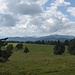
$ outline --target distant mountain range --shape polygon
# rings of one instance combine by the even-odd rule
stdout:
[[[49,41],[54,41],[58,40],[62,41],[69,40],[75,38],[75,36],[71,36],[63,35],[49,35],[51,36],[37,37],[39,38],[33,37],[8,37],[8,41],[35,41],[39,40],[42,41],[40,40]]]

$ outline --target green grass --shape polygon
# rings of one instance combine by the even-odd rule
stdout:
[[[23,51],[25,50],[18,51],[17,52],[15,47],[14,49],[14,51],[11,57],[10,56],[10,61],[8,61],[4,63],[0,63],[0,75],[75,75],[75,56],[71,55],[66,53],[62,55],[54,55],[53,52],[53,46],[49,45],[45,45],[31,44],[24,44],[24,47],[28,46],[26,47],[28,47],[30,52],[27,54],[26,55]],[[13,45],[15,46],[15,44]]]

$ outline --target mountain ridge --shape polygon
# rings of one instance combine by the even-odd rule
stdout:
[[[50,36],[37,37],[8,37],[8,41],[24,41],[22,42],[27,41],[36,41],[40,40],[41,42],[41,40],[48,41],[55,41],[59,40],[62,41],[69,40],[75,38],[75,36],[62,35],[48,35]]]

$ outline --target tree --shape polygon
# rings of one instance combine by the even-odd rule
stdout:
[[[6,62],[11,55],[12,53],[12,51],[8,52],[10,51],[8,49],[4,49],[2,48],[8,44],[6,41],[8,38],[3,38],[5,39],[0,39],[0,60],[5,62],[5,60]]]
[[[63,54],[65,51],[65,46],[58,40],[59,41],[55,44],[54,49],[54,54],[59,55]]]
[[[18,47],[18,51],[19,50],[23,48],[23,44],[22,43],[18,43],[16,46],[17,49]]]
[[[13,50],[13,44],[9,44],[8,46],[7,44],[6,50]]]
[[[40,42],[43,44],[45,44],[45,41],[43,40]]]
[[[29,52],[29,49],[26,47],[25,46],[24,52],[27,53]]]
[[[1,50],[3,46],[7,45],[7,44],[6,40],[9,38],[3,38],[5,39],[0,39],[0,50]]]
[[[12,50],[7,50],[7,49],[3,51],[2,54],[2,61],[7,61],[8,59],[12,54],[13,53]]]
[[[69,44],[69,40],[65,40],[64,43],[64,45],[68,46]]]
[[[10,43],[9,46],[8,44],[6,48],[2,53],[3,60],[2,58],[3,61],[9,60],[7,59],[12,55],[13,51],[12,53],[13,47],[12,43],[11,45]]]
[[[68,46],[68,51],[71,55],[75,55],[75,39],[71,39],[73,40],[70,40],[70,42]]]

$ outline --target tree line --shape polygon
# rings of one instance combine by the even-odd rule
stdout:
[[[49,41],[39,40],[37,41],[25,41],[25,43],[30,44],[44,44],[49,45],[53,45],[57,44],[58,40],[56,41]],[[64,40],[66,41],[61,41],[63,44],[67,46],[69,44],[69,40]]]
[[[9,43],[21,43],[34,44],[42,44],[51,45],[55,45],[56,44],[58,40],[56,41],[46,41],[42,40],[39,40],[35,41],[24,41],[26,42],[22,41],[6,41]],[[68,45],[69,44],[69,40],[64,40],[66,41],[62,41],[62,42],[64,45]]]

